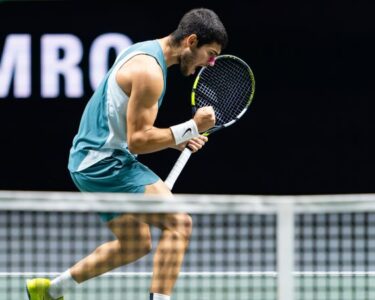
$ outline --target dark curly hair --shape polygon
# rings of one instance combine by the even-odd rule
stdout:
[[[203,46],[201,45],[209,44],[213,42],[217,42],[224,49],[228,42],[228,38],[226,30],[223,24],[219,18],[216,13],[209,9],[203,8],[199,8],[188,11],[182,18],[177,28],[171,35],[171,39],[172,45],[178,45],[180,41],[191,34],[196,34],[198,39],[198,47]]]

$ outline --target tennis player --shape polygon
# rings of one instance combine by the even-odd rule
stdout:
[[[166,89],[167,68],[178,63],[183,76],[193,75],[198,67],[214,65],[215,58],[227,44],[227,33],[217,14],[209,9],[201,8],[191,10],[184,15],[175,31],[164,38],[137,43],[122,51],[100,85],[87,104],[71,149],[68,166],[73,180],[78,189],[85,192],[120,192],[171,195],[171,191],[157,175],[137,160],[137,155],[159,151],[168,148],[175,148],[181,150],[187,145],[195,152],[202,148],[207,141],[206,137],[200,134],[215,125],[215,115],[211,106],[198,109],[193,119],[167,128],[156,128],[154,123]],[[192,221],[190,216],[184,213],[160,214],[132,214],[100,213],[101,218],[117,238],[100,246],[90,254],[53,280],[39,278],[27,280],[27,291],[30,300],[62,299],[65,293],[75,288],[78,284],[116,268],[135,261],[150,252],[151,248],[150,226],[158,226],[162,231],[160,240],[155,251],[150,296],[150,300],[169,300],[181,267],[192,229]]]

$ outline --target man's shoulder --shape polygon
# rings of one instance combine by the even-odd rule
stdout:
[[[159,81],[163,81],[163,74],[159,64],[155,58],[147,54],[138,54],[131,59],[122,66],[119,71],[121,72],[125,72],[129,74],[134,78],[139,78],[146,80]]]

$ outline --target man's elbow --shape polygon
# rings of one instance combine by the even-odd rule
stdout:
[[[139,133],[135,133],[130,136],[129,136],[127,140],[128,146],[129,151],[134,154],[140,154],[144,153],[145,147],[145,146],[147,143],[147,139],[143,134]]]

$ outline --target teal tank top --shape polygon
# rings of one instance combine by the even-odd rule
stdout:
[[[86,106],[81,119],[78,132],[74,138],[69,157],[68,169],[72,172],[82,171],[107,157],[115,155],[121,159],[121,157],[136,156],[129,152],[127,142],[126,111],[129,98],[118,85],[115,78],[118,69],[127,61],[136,55],[143,54],[152,56],[160,66],[162,70],[164,82],[164,86],[162,94],[158,101],[158,105],[161,105],[166,89],[167,67],[162,49],[157,40],[153,40],[134,44],[121,52],[101,83],[92,96]]]

